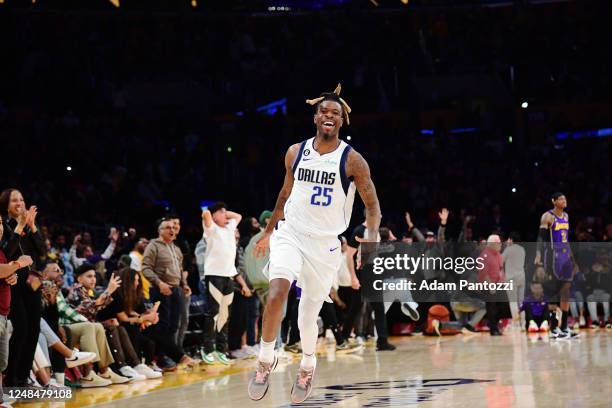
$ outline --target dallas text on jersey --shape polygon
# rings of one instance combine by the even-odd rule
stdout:
[[[315,170],[303,168],[298,168],[297,176],[297,180],[304,181],[317,184],[332,185],[335,183],[335,178],[336,174],[332,172],[328,172],[320,170]]]

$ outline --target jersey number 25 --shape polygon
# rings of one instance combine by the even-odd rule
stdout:
[[[333,188],[326,187],[324,188],[320,186],[313,186],[313,194],[311,197],[311,205],[322,206],[330,206],[332,199],[331,193],[333,192]]]

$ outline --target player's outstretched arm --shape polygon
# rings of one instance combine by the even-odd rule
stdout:
[[[364,238],[369,241],[374,241],[377,239],[381,218],[381,212],[379,202],[374,184],[371,178],[369,166],[363,156],[354,150],[350,151],[346,165],[346,173],[348,177],[352,177],[358,192],[363,201],[366,208],[366,225],[368,232],[368,236]]]
[[[269,239],[276,225],[284,216],[284,207],[291,193],[294,184],[293,165],[299,151],[300,144],[293,144],[287,151],[285,158],[285,171],[286,169],[283,185],[279,193],[272,215],[263,235],[257,243],[254,249],[255,255],[259,257],[264,255],[269,247]]]

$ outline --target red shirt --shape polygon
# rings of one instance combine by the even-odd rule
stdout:
[[[0,279],[0,315],[8,317],[10,311],[11,295],[10,286],[6,283],[5,279]],[[0,252],[0,264],[7,264],[7,259],[5,255],[1,249]]]
[[[499,252],[489,247],[486,247],[479,256],[483,258],[484,267],[478,272],[478,281],[481,282],[487,281],[496,283],[505,282],[505,279],[503,267],[503,258]]]

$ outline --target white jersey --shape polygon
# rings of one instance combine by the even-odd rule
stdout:
[[[284,209],[284,214],[286,222],[297,231],[319,237],[337,236],[346,230],[349,226],[355,194],[355,184],[346,176],[345,167],[348,155],[351,147],[342,140],[336,150],[329,153],[321,155],[313,148],[314,137],[301,143],[299,152],[293,165],[294,183],[292,190]]]

